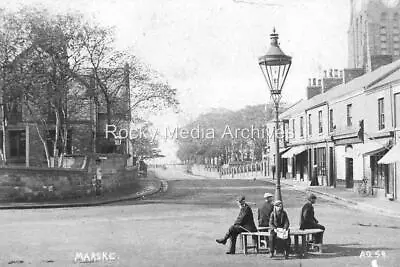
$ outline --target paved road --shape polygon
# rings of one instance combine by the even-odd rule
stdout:
[[[48,210],[5,210],[0,213],[0,266],[175,266],[356,266],[399,266],[400,256],[400,221],[350,209],[332,202],[321,200],[316,204],[316,213],[321,223],[325,224],[328,230],[325,237],[326,251],[323,255],[300,259],[293,257],[286,261],[281,258],[269,259],[267,255],[225,255],[226,247],[215,243],[215,238],[221,237],[237,215],[238,210],[233,201],[237,194],[246,194],[248,201],[258,203],[264,192],[273,192],[273,186],[264,181],[242,180],[221,180],[203,179],[189,180],[190,176],[182,175],[176,172],[169,182],[167,191],[140,201],[132,201],[100,207]],[[305,197],[301,192],[283,189],[284,204],[293,226],[297,226],[299,211]],[[94,263],[74,263],[74,257],[84,260],[85,255],[93,252],[107,252],[106,257]],[[364,252],[373,254],[377,251],[384,251],[386,257],[359,257]],[[111,260],[110,257],[116,256],[117,260]]]

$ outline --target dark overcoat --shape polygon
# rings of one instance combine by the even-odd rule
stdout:
[[[264,203],[260,209],[258,209],[258,225],[262,227],[268,227],[269,225],[270,216],[273,209],[273,205],[272,204],[268,202],[264,202]]]
[[[238,216],[234,223],[234,225],[237,225],[242,227],[246,229],[247,231],[252,232],[256,232],[257,230],[256,226],[255,226],[253,214],[252,209],[247,205],[249,204],[244,204],[241,208]]]
[[[319,223],[318,222],[314,215],[314,209],[313,205],[309,202],[307,202],[303,207],[301,211],[300,220],[300,229],[308,229],[319,228],[315,226]]]

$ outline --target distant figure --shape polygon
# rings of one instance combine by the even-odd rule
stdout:
[[[300,229],[320,229],[325,231],[325,227],[319,224],[317,219],[315,218],[314,213],[314,209],[313,204],[315,204],[317,198],[314,194],[310,194],[308,198],[308,202],[304,205],[301,212],[300,225]],[[322,244],[323,240],[323,233],[324,232],[313,235],[313,241],[317,244]]]
[[[139,162],[139,172],[143,177],[147,177],[147,164],[141,159]]]
[[[101,161],[100,159],[96,159],[96,168],[95,185],[95,191],[96,195],[101,195],[102,191],[102,174]]]
[[[254,221],[252,210],[245,202],[245,196],[241,196],[237,198],[237,202],[240,209],[239,215],[233,225],[229,229],[224,238],[216,239],[217,243],[225,245],[228,239],[230,239],[230,250],[225,254],[235,254],[236,243],[237,237],[240,233],[245,231],[252,232],[257,231]],[[252,240],[256,242],[256,237]]]
[[[271,170],[272,168],[273,178],[274,180],[275,178],[276,166],[274,165],[272,165]]]
[[[265,201],[264,202],[262,206],[258,210],[258,223],[259,227],[268,227],[271,213],[273,210],[273,195],[269,193],[265,193],[264,196]]]
[[[289,257],[290,245],[289,227],[290,225],[287,213],[283,209],[283,205],[281,201],[277,200],[274,204],[274,209],[271,214],[270,219],[269,226],[272,227],[270,234],[270,257],[272,258],[274,255],[276,242],[277,242],[278,235],[277,232],[283,229],[287,231],[287,237],[286,239],[282,239],[280,240],[284,242],[284,254],[286,259]]]
[[[313,165],[312,173],[312,177],[310,186],[317,186],[319,185],[318,180],[317,172],[318,168],[318,165],[314,164],[316,165]]]

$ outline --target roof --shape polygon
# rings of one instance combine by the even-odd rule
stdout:
[[[398,69],[390,75],[389,75],[385,78],[373,85],[373,87],[379,87],[387,84],[394,81],[399,80],[400,80],[400,69]]]
[[[400,78],[400,59],[394,62],[383,66],[371,72],[365,74],[359,77],[354,79],[347,83],[338,85],[338,86],[332,88],[326,92],[315,96],[309,99],[301,101],[296,104],[281,114],[282,118],[301,112],[305,110],[324,103],[341,97],[360,90],[364,90],[373,86],[386,82],[386,83],[394,80],[394,76]]]

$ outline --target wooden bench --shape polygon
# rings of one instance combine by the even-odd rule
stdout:
[[[321,233],[324,231],[320,229],[306,229],[302,230],[298,229],[290,229],[290,236],[294,236],[294,252],[300,256],[300,257],[304,257],[308,251],[308,247],[310,244],[309,239],[310,241],[310,237],[314,234]],[[313,247],[318,247],[318,252],[322,254],[322,244],[313,244]],[[301,237],[301,247],[299,244],[299,237]]]
[[[261,249],[262,237],[265,237],[266,240],[270,235],[270,233],[268,232],[244,232],[240,233],[241,246],[244,255],[248,253],[248,249],[255,249],[255,253],[259,253],[263,250],[267,251],[267,242],[265,242],[264,248],[265,249]],[[256,244],[250,245],[248,243],[248,237],[251,237],[253,240],[253,237],[256,237],[257,241]]]

